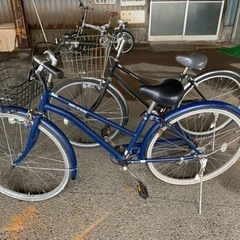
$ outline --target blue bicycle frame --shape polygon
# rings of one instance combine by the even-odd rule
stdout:
[[[180,161],[180,158],[176,159],[171,158],[161,159],[145,159],[145,150],[149,141],[153,134],[161,127],[162,127],[169,122],[168,118],[171,119],[174,114],[179,114],[179,112],[189,111],[189,108],[195,109],[193,108],[200,104],[192,104],[192,106],[184,107],[180,109],[175,110],[169,114],[166,115],[166,119],[160,119],[159,115],[151,113],[151,111],[154,107],[154,103],[150,106],[150,110],[146,112],[140,123],[135,131],[132,131],[124,127],[119,125],[114,122],[103,117],[81,106],[70,101],[69,100],[50,91],[47,91],[42,94],[42,96],[38,111],[41,112],[49,111],[59,115],[69,120],[82,130],[104,148],[113,156],[119,161],[119,164],[129,163],[133,163],[154,162]],[[89,118],[94,119],[116,129],[132,138],[129,144],[127,144],[125,149],[124,154],[120,153],[100,136],[86,125],[83,121],[79,119],[71,113],[65,110],[50,103],[50,98],[52,98],[59,102],[84,114]],[[179,137],[179,139],[173,139],[170,141],[177,141],[181,140],[188,144],[191,149],[195,151],[196,154],[201,154],[196,148],[186,137],[179,133],[178,133],[176,128],[172,128]],[[147,123],[150,119],[155,122],[150,129],[146,134],[144,138],[143,142],[137,142]],[[206,102],[205,104],[209,105],[211,104]],[[135,155],[136,159],[132,159]]]

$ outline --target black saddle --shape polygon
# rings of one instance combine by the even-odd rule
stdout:
[[[182,84],[179,80],[173,79],[165,79],[161,84],[152,86],[146,85],[144,85],[139,88],[140,93],[141,93],[148,97],[160,105],[166,107],[170,107],[175,105],[179,102],[183,95],[184,91],[183,85]]]

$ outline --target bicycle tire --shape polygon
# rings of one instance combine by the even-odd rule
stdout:
[[[67,150],[59,139],[51,129],[41,124],[38,126],[39,134],[36,145],[34,144],[27,156],[18,164],[13,164],[13,161],[22,153],[29,135],[29,120],[26,115],[20,114],[16,112],[10,113],[0,111],[0,136],[1,140],[0,157],[0,192],[13,198],[25,201],[40,201],[49,199],[60,193],[67,185],[70,175],[70,162],[67,154]]]
[[[75,103],[80,105],[88,109],[90,109],[92,105],[100,94],[100,91],[103,87],[103,81],[98,79],[90,78],[81,78],[83,79],[71,80],[67,80],[56,86],[53,90],[56,94],[60,95],[70,100]],[[124,126],[127,124],[129,116],[127,103],[123,97],[118,90],[111,85],[108,85],[106,91],[100,104],[94,111],[96,113],[107,118],[120,125]],[[83,147],[95,147],[100,144],[97,143],[72,123],[65,119],[60,116],[50,113],[49,114],[49,118],[63,131],[70,141],[74,146]],[[93,130],[97,132],[100,136],[107,133],[108,137],[112,140],[118,136],[119,131],[115,129],[112,129],[104,124],[97,121],[97,120],[88,118],[84,113],[80,113],[76,110],[68,108],[68,110],[78,117]],[[60,105],[61,107],[65,107],[54,100],[50,101],[55,105]]]
[[[118,41],[118,39],[120,39],[122,35],[123,34],[127,35],[129,39],[129,41],[125,43],[123,48],[121,52],[122,53],[124,54],[129,52],[131,51],[133,47],[135,42],[134,37],[130,32],[126,30],[122,30],[121,32],[117,34],[116,39],[116,40],[113,44],[114,49],[117,50],[118,44],[119,46]]]
[[[214,71],[209,71],[196,76],[193,80],[197,88],[205,98],[204,100],[194,88],[192,84],[188,82],[184,87],[185,91],[183,97],[179,103],[178,106],[194,101],[214,100],[226,102],[240,108],[240,75],[234,72],[227,70],[212,70]],[[219,128],[223,127],[229,123],[229,121],[227,121],[221,126]],[[200,133],[195,133],[198,134]]]
[[[204,154],[207,159],[207,163],[202,180],[206,181],[216,177],[224,172],[228,169],[238,160],[240,156],[239,139],[240,119],[238,114],[231,111],[214,106],[205,107],[207,106],[187,111],[183,114],[179,111],[178,115],[171,119],[169,123],[173,126],[175,123],[175,130],[178,129],[178,132],[185,136],[196,146],[197,143],[197,149]],[[198,158],[189,161],[157,163],[148,163],[148,166],[151,172],[159,179],[170,184],[181,185],[189,185],[199,183],[201,179],[195,179],[200,169],[200,163]],[[191,149],[182,142],[175,142],[172,140],[177,138],[167,124],[164,128],[154,134],[149,143],[146,153],[147,158],[158,157],[182,157],[194,154]],[[211,134],[207,130],[215,120],[213,112],[214,113],[218,114],[218,120],[215,124],[215,129],[217,129],[217,124],[221,124],[221,121],[225,121],[227,118],[231,118],[231,122],[227,125]],[[202,135],[190,134],[185,132],[186,127],[192,130],[194,128],[194,133],[200,131]],[[185,129],[179,128],[179,121]]]
[[[215,100],[227,102],[239,108],[240,104],[240,75],[234,72],[227,70],[215,70],[206,72],[199,75],[195,76],[193,80],[196,85],[202,94],[205,96],[206,100]],[[200,95],[195,91],[192,85],[188,82],[184,87],[185,91],[184,96],[179,104],[179,106],[184,99],[195,99],[199,100]]]

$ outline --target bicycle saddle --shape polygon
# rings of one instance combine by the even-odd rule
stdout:
[[[105,14],[111,16],[109,17],[113,17],[118,16],[118,12],[116,12],[106,11]]]
[[[200,70],[204,68],[206,66],[208,59],[204,54],[200,53],[193,53],[189,55],[177,55],[175,59],[176,59],[177,63],[178,62],[184,66],[192,69],[196,69]]]
[[[166,107],[170,107],[175,105],[179,102],[183,95],[184,91],[184,90],[183,86],[181,82],[175,79],[165,79],[162,84],[152,86],[146,85],[141,86],[139,89],[140,93],[141,93],[148,97],[160,105]]]

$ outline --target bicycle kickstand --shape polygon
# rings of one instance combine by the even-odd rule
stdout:
[[[126,166],[123,166],[123,170],[125,171],[129,171],[128,172],[132,177],[138,181],[137,190],[139,194],[140,197],[146,200],[149,196],[147,188],[142,181],[140,181],[138,177]]]
[[[201,167],[199,173],[195,176],[195,180],[199,180],[200,178],[200,187],[199,202],[199,214],[203,213],[202,212],[202,203],[203,187],[203,173],[204,173],[207,162],[207,158],[204,158],[200,159],[200,161]]]

